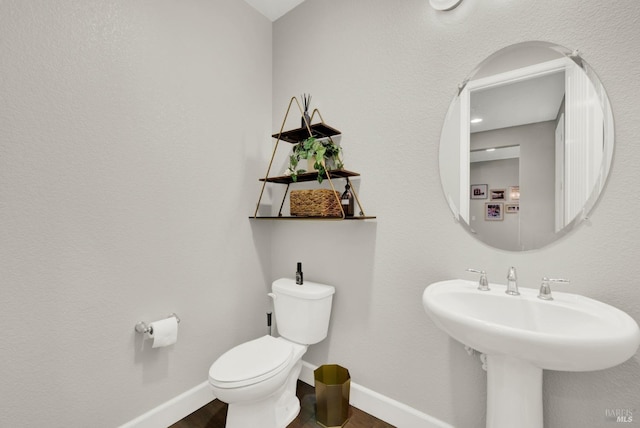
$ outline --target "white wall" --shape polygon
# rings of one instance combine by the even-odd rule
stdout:
[[[520,0],[466,0],[449,13],[435,12],[425,0],[308,0],[274,24],[274,78],[273,129],[277,127],[290,96],[308,92],[328,123],[342,131],[346,167],[361,172],[359,195],[369,214],[378,215],[377,222],[275,223],[273,227],[273,276],[293,275],[296,260],[304,261],[305,278],[337,285],[330,336],[325,342],[312,346],[304,358],[313,364],[339,363],[350,369],[353,381],[405,403],[459,427],[484,427],[485,375],[479,363],[429,321],[421,305],[421,293],[430,282],[456,277],[473,278],[463,270],[468,267],[487,269],[491,281],[505,283],[508,266],[517,266],[521,286],[538,287],[542,275],[558,275],[572,279],[570,286],[557,286],[557,290],[570,290],[620,307],[640,322],[640,289],[634,284],[640,275],[640,227],[636,226],[640,200],[628,194],[637,184],[640,147],[636,144],[640,118],[640,57],[632,54],[640,42],[640,7],[636,1],[617,2],[614,6],[594,0]],[[598,73],[609,94],[615,115],[617,143],[612,172],[604,195],[588,224],[543,250],[520,253],[497,251],[476,241],[455,223],[442,195],[438,167],[438,146],[442,121],[459,82],[489,54],[509,44],[528,40],[546,40],[579,50]],[[614,369],[591,373],[545,372],[545,428],[605,426],[605,408],[637,408],[640,395],[640,355]]]
[[[217,356],[235,344],[265,332],[266,293],[271,279],[268,249],[269,229],[247,221],[259,192],[257,171],[262,169],[271,147],[271,23],[244,2],[236,0],[201,1],[91,0],[38,1],[0,0],[0,332],[0,427],[113,427],[130,420],[206,380],[208,368]],[[177,345],[153,350],[134,331],[135,322],[160,319],[174,310],[182,319]]]

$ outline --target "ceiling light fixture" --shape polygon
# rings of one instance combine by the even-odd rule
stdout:
[[[470,123],[475,124],[482,122],[484,120],[481,118],[474,118],[470,120]]]
[[[462,1],[463,0],[429,0],[431,6],[435,9],[439,11],[446,11],[451,10],[457,7]]]

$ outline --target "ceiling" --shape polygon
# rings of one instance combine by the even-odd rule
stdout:
[[[471,91],[470,106],[471,119],[478,117],[484,119],[479,123],[471,123],[471,132],[478,132],[546,121],[556,119],[558,113],[564,97],[565,89],[565,80],[564,71],[555,73],[504,85]]]
[[[305,0],[244,0],[249,4],[265,16],[272,22],[276,20],[287,13]]]

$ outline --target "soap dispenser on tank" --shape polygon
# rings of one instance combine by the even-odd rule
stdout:
[[[303,283],[303,279],[302,264],[303,263],[299,262],[297,264],[297,269],[295,274],[296,282],[297,285],[302,285]]]

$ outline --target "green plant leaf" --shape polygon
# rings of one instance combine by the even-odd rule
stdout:
[[[314,168],[318,171],[317,181],[321,184],[326,175],[325,163],[329,163],[334,168],[342,169],[344,165],[341,158],[342,148],[336,145],[331,138],[318,140],[314,137],[310,137],[297,143],[293,148],[293,153],[289,159],[289,168],[293,182],[297,181],[298,173],[307,172],[303,169],[296,170],[300,159],[313,160],[314,164]],[[331,159],[333,163],[329,162]]]

